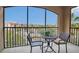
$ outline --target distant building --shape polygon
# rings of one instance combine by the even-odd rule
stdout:
[[[16,23],[12,22],[8,22],[10,23],[5,23],[5,27],[15,27],[16,25]]]

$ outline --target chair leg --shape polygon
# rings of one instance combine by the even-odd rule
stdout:
[[[42,49],[41,45],[40,48],[41,49]]]
[[[53,46],[53,42],[52,41],[51,46]]]
[[[28,44],[28,39],[26,44],[27,46]]]
[[[31,54],[32,52],[32,46],[30,52]]]
[[[48,49],[48,45],[47,48],[45,52],[46,53]]]
[[[58,44],[58,54],[60,51],[60,44]]]
[[[66,54],[68,52],[67,49],[67,42],[66,45]]]
[[[43,52],[43,45],[42,47],[42,54]]]

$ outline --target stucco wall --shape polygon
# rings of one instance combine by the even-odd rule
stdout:
[[[70,26],[71,14],[71,7],[66,7],[65,6],[63,15],[64,25],[64,32],[68,32],[69,33]]]
[[[59,6],[44,6],[42,7],[50,10],[58,14],[58,28],[59,26],[58,30],[59,34],[60,32],[64,32],[64,27],[63,23],[64,25],[64,19],[63,18],[64,14],[63,16],[64,12],[63,7]]]
[[[0,52],[3,48],[3,9],[4,8],[0,7]]]

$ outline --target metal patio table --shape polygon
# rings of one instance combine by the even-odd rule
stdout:
[[[58,37],[54,36],[44,36],[46,37],[42,37],[47,41],[47,48],[45,52],[48,52],[48,48],[49,48],[56,53],[50,44],[52,42]]]

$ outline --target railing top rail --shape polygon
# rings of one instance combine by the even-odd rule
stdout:
[[[6,28],[59,28],[57,27],[3,27]]]
[[[79,29],[79,27],[70,27],[70,29]]]

